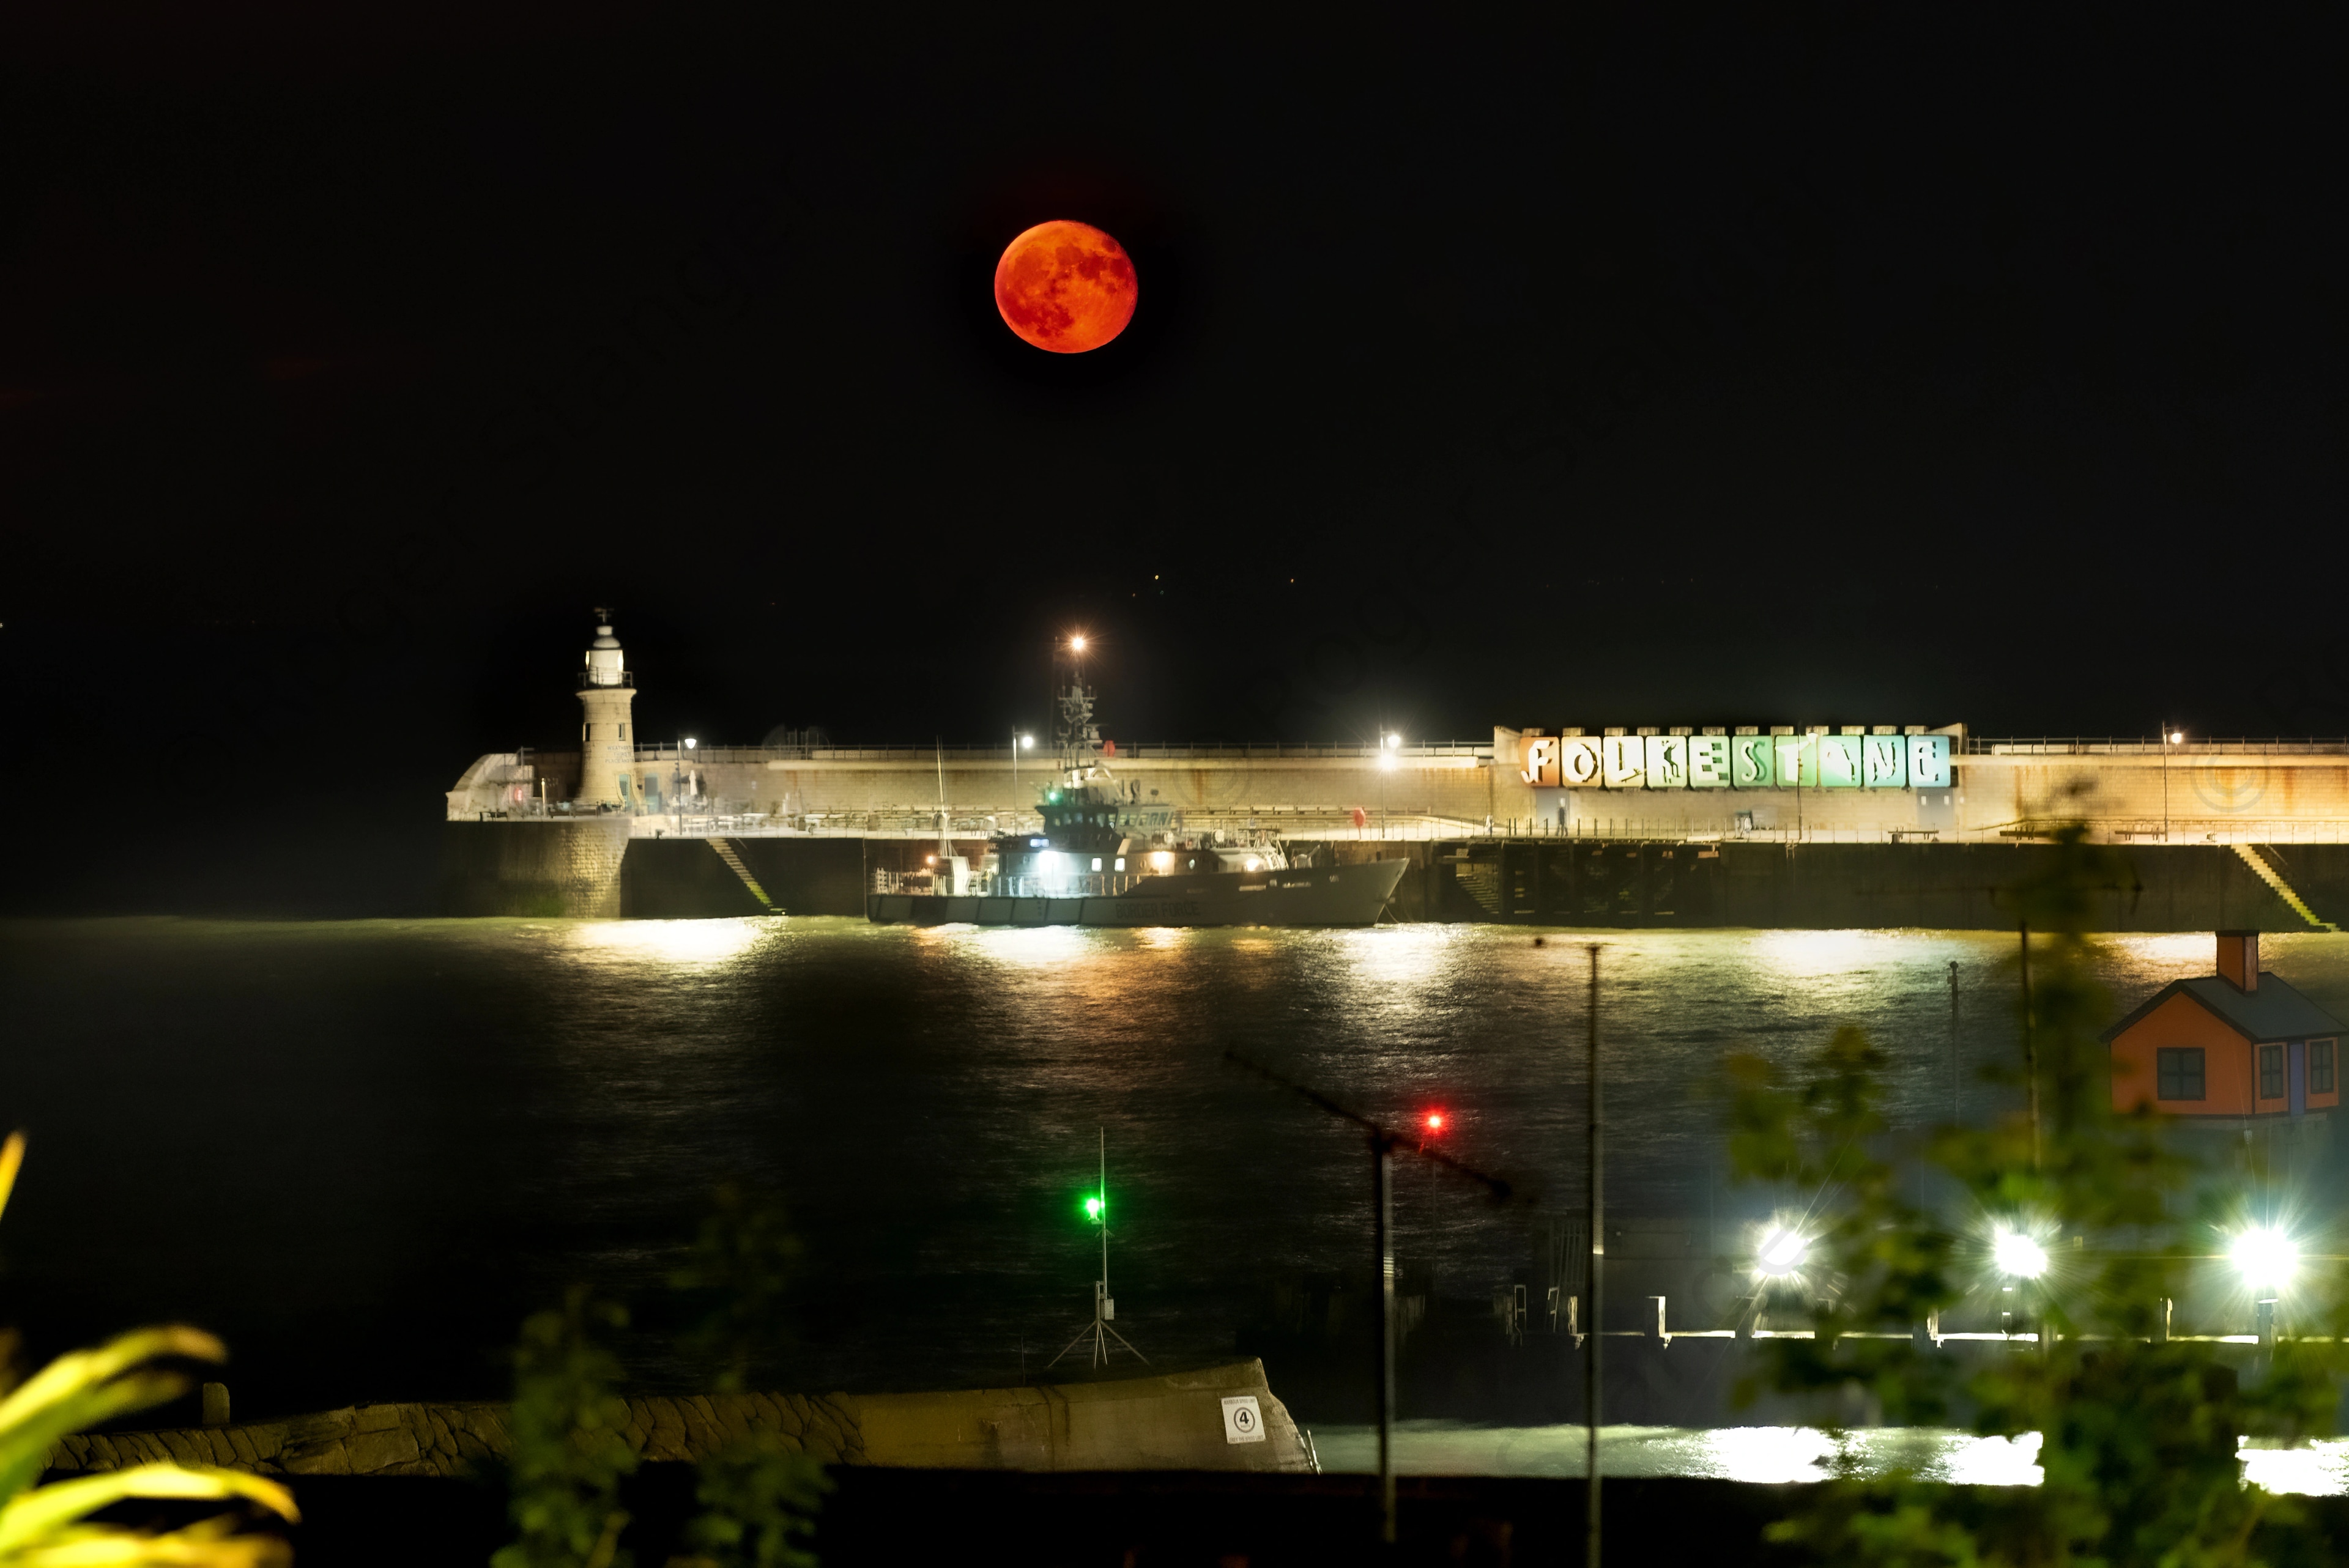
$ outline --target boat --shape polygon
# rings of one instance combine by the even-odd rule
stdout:
[[[1059,758],[1052,780],[1040,790],[1040,832],[998,833],[977,869],[951,843],[941,781],[939,844],[921,872],[876,872],[867,901],[868,919],[876,923],[1129,927],[1259,926],[1369,926],[1386,911],[1408,862],[1400,859],[1329,865],[1296,855],[1273,834],[1186,830],[1179,808],[1141,798],[1139,787],[1116,779],[1111,763],[1115,750],[1098,735],[1091,688],[1074,676],[1060,696]]]

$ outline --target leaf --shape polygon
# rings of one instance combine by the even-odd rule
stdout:
[[[25,1493],[0,1508],[0,1562],[98,1510],[128,1498],[219,1499],[242,1498],[262,1504],[290,1522],[298,1522],[299,1514],[290,1492],[284,1485],[262,1477],[222,1470],[196,1470],[164,1464],[150,1464],[58,1482]]]
[[[0,1497],[10,1497],[29,1486],[45,1466],[48,1450],[59,1438],[131,1410],[150,1407],[184,1392],[188,1380],[178,1374],[143,1365],[163,1355],[217,1361],[225,1359],[224,1348],[214,1336],[183,1326],[171,1326],[126,1333],[100,1347],[59,1357],[0,1402]]]
[[[5,1142],[0,1144],[0,1214],[4,1214],[16,1180],[22,1164],[26,1149],[25,1136],[21,1130],[10,1134]]]

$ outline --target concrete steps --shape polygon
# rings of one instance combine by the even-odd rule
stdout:
[[[2320,919],[2302,897],[2286,881],[2281,871],[2259,847],[2239,842],[2231,847],[2254,873],[2312,927],[2323,931],[2338,933],[2339,925]]]
[[[732,871],[764,910],[771,913],[781,913],[759,882],[755,879],[734,846],[723,838],[712,837],[707,841],[724,863]]]

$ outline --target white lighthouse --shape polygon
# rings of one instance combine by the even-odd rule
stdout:
[[[587,651],[577,693],[584,708],[581,773],[575,799],[582,804],[633,809],[635,747],[632,730],[633,674],[626,670],[622,647],[614,634],[608,611],[598,608],[595,640]]]

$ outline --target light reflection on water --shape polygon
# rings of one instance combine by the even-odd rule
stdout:
[[[1709,1429],[1608,1425],[1600,1429],[1599,1469],[1606,1477],[1698,1478],[1773,1484],[1821,1480],[1837,1451],[1836,1439],[1822,1429],[1795,1427],[1729,1427]],[[1586,1474],[1586,1429],[1580,1426],[1499,1427],[1406,1419],[1393,1430],[1393,1462],[1398,1474],[1576,1478]],[[2038,1485],[2040,1438],[2034,1433],[2009,1439],[1937,1429],[1874,1429],[1847,1432],[1846,1440],[1861,1473],[1875,1475],[1901,1468],[1926,1480],[1974,1485]],[[2246,1446],[2239,1450],[2246,1481],[2271,1491],[2317,1495],[2349,1494],[2349,1440],[2331,1439],[2292,1449]],[[1324,1470],[1369,1474],[1376,1470],[1376,1432],[1371,1426],[1316,1426],[1311,1430]]]
[[[778,934],[772,922],[763,917],[709,920],[625,921],[566,923],[559,928],[564,946],[576,955],[599,963],[694,969],[730,963],[750,953],[763,938]]]
[[[1226,1355],[1272,1285],[1305,1271],[1361,1271],[1368,1244],[1360,1136],[1222,1061],[1234,1049],[1395,1119],[1441,1096],[1450,1150],[1569,1208],[1582,1189],[1584,942],[1601,943],[1610,1200],[1621,1212],[1759,1220],[1727,1184],[1710,1092],[1733,1048],[1791,1062],[1847,1022],[1867,1027],[1893,1064],[1888,1115],[1899,1126],[1991,1115],[2010,1095],[1976,1074],[2011,1048],[2011,936],[1946,932],[1594,932],[1419,924],[1361,931],[916,929],[787,918],[683,922],[398,921],[303,924],[150,920],[13,923],[0,954],[15,1048],[0,1055],[0,1121],[33,1130],[35,1155],[7,1220],[6,1311],[42,1304],[100,1330],[179,1315],[227,1333],[247,1385],[300,1387],[294,1403],[495,1394],[514,1323],[574,1279],[650,1302],[719,1179],[741,1175],[784,1190],[809,1249],[796,1387],[953,1386],[1015,1370],[1022,1347],[1064,1342],[1089,1308],[1097,1236],[1070,1218],[1108,1131],[1120,1326],[1154,1357]],[[1537,1210],[1495,1210],[1422,1169],[1395,1188],[1402,1260],[1456,1297],[1539,1276]],[[2106,961],[2116,1008],[2212,960],[2204,936],[2120,938]],[[2349,1012],[2349,943],[2271,936],[2266,963],[2335,1013]],[[1956,961],[1962,1003],[1953,1043],[1947,979]],[[308,1371],[282,1371],[305,1336]]]

